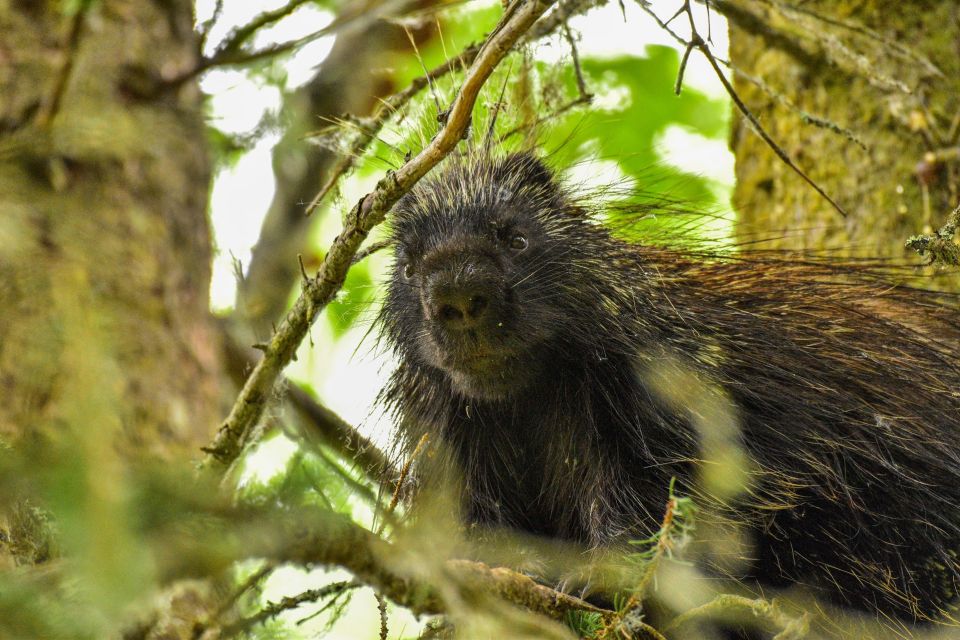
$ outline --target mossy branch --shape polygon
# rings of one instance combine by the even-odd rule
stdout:
[[[934,264],[954,266],[960,266],[960,244],[956,235],[960,229],[960,205],[952,211],[943,227],[932,234],[913,236],[906,241],[906,247],[914,250],[921,256],[926,257],[930,264]]]
[[[297,435],[309,441],[318,441],[338,452],[343,458],[359,465],[368,477],[377,482],[391,482],[398,477],[398,472],[394,469],[388,456],[355,428],[330,409],[320,403],[309,393],[297,385],[281,381],[278,386],[284,388],[284,397],[297,412],[306,426]],[[243,385],[247,373],[256,365],[254,349],[245,349],[231,336],[226,326],[221,326],[225,357],[228,372],[238,385]]]
[[[495,597],[555,621],[565,621],[570,611],[597,613],[608,618],[615,613],[597,607],[581,599],[538,583],[528,576],[505,568],[491,567],[481,562],[456,559],[439,562],[428,579],[410,574],[397,568],[411,566],[402,560],[407,551],[355,523],[348,516],[330,511],[289,511],[277,509],[251,509],[225,510],[214,505],[203,518],[218,520],[222,525],[207,528],[208,535],[195,533],[178,539],[184,544],[175,556],[167,555],[168,565],[161,567],[164,581],[173,581],[195,573],[197,566],[210,568],[211,549],[217,549],[218,564],[251,558],[266,559],[271,566],[288,563],[304,566],[337,566],[350,571],[358,582],[371,587],[399,606],[405,607],[416,615],[433,615],[447,613],[451,604],[445,598],[454,597],[459,603],[463,595]]]

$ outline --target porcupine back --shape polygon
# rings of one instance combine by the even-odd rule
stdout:
[[[677,478],[680,493],[693,491],[701,452],[690,416],[697,407],[676,407],[650,386],[650,373],[667,360],[722,391],[739,418],[739,442],[751,461],[751,488],[734,506],[754,546],[743,577],[772,585],[804,584],[831,602],[907,622],[939,617],[958,594],[960,525],[960,313],[954,303],[933,293],[887,284],[851,266],[759,251],[720,256],[627,242],[598,222],[598,206],[578,201],[542,162],[529,155],[472,151],[450,159],[399,202],[393,216],[396,263],[380,319],[382,335],[401,362],[381,396],[394,413],[408,451],[426,432],[445,454],[421,459],[421,477],[449,477],[428,466],[445,464],[461,478],[464,520],[597,547],[645,538],[659,527],[671,478]],[[446,304],[449,287],[483,303],[482,318],[467,326],[446,324],[449,311],[459,323],[473,308]]]

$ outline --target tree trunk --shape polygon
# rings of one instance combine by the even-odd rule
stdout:
[[[0,235],[0,444],[44,452],[47,443],[68,444],[90,467],[87,490],[107,489],[130,458],[170,459],[195,455],[217,425],[219,365],[217,338],[208,310],[211,246],[206,210],[210,175],[200,93],[192,82],[167,91],[161,83],[195,66],[198,57],[191,0],[82,2],[76,15],[64,15],[62,1],[0,0]],[[18,537],[1,520],[0,541]],[[18,557],[18,563],[43,559]]]
[[[732,133],[732,147],[736,155],[735,203],[739,211],[737,230],[740,238],[782,236],[775,244],[783,248],[840,249],[848,255],[918,259],[905,251],[904,242],[909,236],[940,227],[958,202],[957,134],[960,104],[960,4],[938,0],[895,2],[891,0],[815,0],[804,3],[758,2],[719,0],[717,6],[729,19],[736,90],[771,136],[815,182],[850,212],[845,219],[785,165],[740,118]],[[866,145],[864,149],[831,125],[847,129]],[[832,123],[816,127],[809,115]]]

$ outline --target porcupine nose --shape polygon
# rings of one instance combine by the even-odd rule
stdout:
[[[450,330],[461,330],[473,328],[481,323],[489,307],[489,297],[482,291],[476,287],[440,287],[431,294],[431,314],[434,320]]]
[[[428,279],[426,306],[431,319],[449,331],[460,331],[477,328],[487,319],[495,293],[495,283],[485,266],[471,260],[451,271],[441,270]]]

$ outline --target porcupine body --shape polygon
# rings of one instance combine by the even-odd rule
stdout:
[[[464,520],[599,547],[645,538],[658,529],[672,477],[683,491],[692,488],[701,456],[690,408],[676,407],[651,388],[648,374],[669,359],[721,390],[739,418],[739,443],[750,459],[752,484],[737,511],[752,541],[752,555],[742,577],[771,585],[803,584],[831,603],[908,623],[937,617],[957,599],[960,570],[960,312],[931,294],[844,275],[842,267],[754,254],[706,260],[673,249],[629,243],[614,236],[561,185],[549,169],[532,155],[468,152],[422,180],[395,208],[396,262],[379,322],[400,363],[382,397],[395,412],[405,441],[415,444],[425,432],[445,449],[462,480]]]

